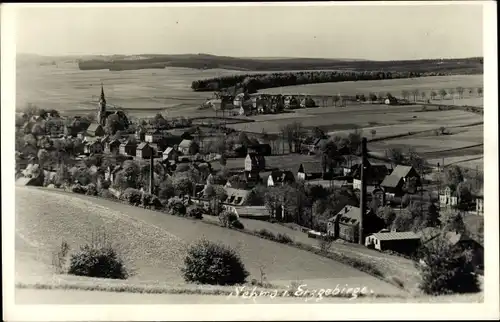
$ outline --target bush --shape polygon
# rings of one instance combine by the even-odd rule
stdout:
[[[71,192],[75,193],[84,194],[86,193],[86,190],[79,184],[75,184],[71,186]]]
[[[276,238],[276,236],[270,231],[266,229],[261,229],[256,232],[256,233],[261,236],[268,239],[273,240],[277,239]]]
[[[287,244],[293,244],[293,242],[294,242],[292,238],[286,234],[284,234],[278,233],[276,237],[276,241],[280,243]]]
[[[91,183],[86,186],[86,195],[96,196],[97,194],[97,188],[95,184]]]
[[[142,192],[137,189],[131,188],[127,188],[122,195],[121,198],[126,201],[130,204],[132,205],[136,205],[136,206],[141,204],[142,194]]]
[[[99,191],[98,195],[102,198],[108,199],[115,200],[117,199],[115,195],[113,193],[106,189],[102,189],[104,190]]]
[[[122,261],[114,249],[110,246],[100,246],[88,244],[80,248],[80,250],[71,255],[68,274],[80,276],[118,279],[127,279],[128,274]]]
[[[231,222],[230,226],[233,228],[239,229],[242,230],[244,229],[244,226],[242,222],[238,220],[235,220]]]
[[[182,269],[183,276],[186,282],[192,282],[204,284],[221,285],[231,285],[244,283],[249,274],[246,270],[239,256],[236,251],[229,247],[221,244],[215,243],[205,240],[200,240],[193,245],[188,249],[188,253],[184,261],[185,266]]]
[[[183,202],[180,198],[175,197],[170,199],[167,203],[167,207],[169,214],[179,216],[185,216],[186,214],[186,207]]]
[[[205,209],[198,205],[196,205],[196,206],[189,209],[188,213],[188,217],[194,218],[197,219],[203,219],[203,214],[205,213]]]
[[[445,238],[440,236],[421,249],[420,253],[421,263],[418,265],[422,279],[421,283],[419,287],[424,293],[433,295],[459,293],[479,292],[479,285],[472,260],[471,252],[449,244]]]
[[[238,219],[237,215],[232,212],[228,211],[222,211],[219,215],[219,220],[222,226],[225,227],[230,227],[232,223]]]
[[[159,199],[159,198],[152,194],[147,193],[143,193],[141,199],[141,205],[146,208],[160,209],[164,207]]]

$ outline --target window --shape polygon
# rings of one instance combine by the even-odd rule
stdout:
[[[237,197],[235,201],[236,204],[240,204],[241,203],[243,198],[240,196],[241,197]]]

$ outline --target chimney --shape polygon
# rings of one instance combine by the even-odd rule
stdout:
[[[359,234],[359,244],[363,244],[363,221],[366,211],[366,175],[365,171],[366,163],[367,148],[366,146],[367,142],[366,138],[362,137],[361,154],[361,177],[360,206],[360,211]]]

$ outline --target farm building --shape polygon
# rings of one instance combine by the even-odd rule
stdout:
[[[315,179],[322,178],[324,173],[323,166],[320,161],[308,161],[300,164],[298,171],[297,178],[300,180],[310,180]]]
[[[190,150],[191,146],[193,143],[193,141],[191,140],[183,139],[178,146],[178,151],[183,154],[188,155],[190,154]]]
[[[386,176],[381,185],[386,192],[387,197],[397,197],[401,196],[405,193],[404,188],[406,182],[410,182],[410,180],[415,180],[416,187],[421,186],[421,180],[419,175],[415,169],[411,166],[407,166],[397,165],[390,175]]]
[[[104,149],[103,150],[103,145],[100,141],[96,140],[91,140],[87,142],[86,142],[84,146],[84,153],[87,154],[95,154],[102,153]]]
[[[116,139],[113,139],[105,143],[105,152],[108,153],[115,153],[119,152],[119,148],[121,143],[120,141]]]
[[[251,191],[247,190],[230,188],[224,188],[226,192],[227,197],[222,201],[225,204],[236,205],[241,206],[245,205],[245,203]]]
[[[287,170],[276,170],[271,173],[268,177],[267,181],[267,185],[268,187],[281,185],[288,184],[295,182],[295,178],[292,172]]]
[[[458,198],[455,191],[452,190],[451,187],[447,186],[442,193],[439,194],[440,206],[442,208],[446,207],[450,207],[458,205]]]
[[[160,131],[156,129],[155,130],[146,132],[144,139],[145,142],[151,143],[155,143],[159,142],[162,138],[163,137],[163,133]]]
[[[99,137],[104,135],[105,133],[104,129],[102,125],[98,123],[91,123],[87,129],[86,131],[87,135],[94,137]]]
[[[256,153],[248,153],[245,159],[244,166],[245,171],[250,172],[259,172],[265,170],[266,165],[264,156],[260,155]]]
[[[137,144],[129,140],[125,140],[127,141],[121,143],[119,147],[119,153],[123,155],[130,156],[135,156],[136,154],[136,152]]]
[[[388,250],[408,255],[414,254],[420,245],[421,239],[420,235],[410,231],[406,232],[397,232],[385,230],[375,233],[374,233],[366,237],[365,242],[365,246],[374,248],[380,251],[384,251]]]
[[[154,149],[150,146],[148,142],[142,142],[137,146],[136,151],[136,158],[139,159],[150,159],[155,153]]]
[[[164,160],[177,161],[178,157],[178,153],[176,149],[173,147],[167,147],[163,153],[162,156],[163,156],[162,159]]]
[[[359,222],[361,218],[361,208],[347,205],[334,216],[327,220],[327,231],[329,235],[338,238],[351,242],[359,242]],[[363,240],[367,236],[384,228],[385,222],[370,210],[369,209],[363,218]]]

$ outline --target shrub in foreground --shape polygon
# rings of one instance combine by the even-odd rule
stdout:
[[[203,214],[205,213],[205,209],[202,207],[198,205],[195,206],[189,209],[188,213],[188,217],[194,218],[197,219],[203,219]]]
[[[236,214],[232,212],[228,211],[224,211],[219,214],[219,220],[222,226],[225,227],[231,227],[231,225],[234,221],[238,220],[238,218]]]
[[[92,183],[91,183],[86,186],[86,195],[95,196],[96,196],[98,192],[97,189],[96,185]]]
[[[125,279],[129,276],[123,262],[114,249],[110,246],[105,246],[91,245],[87,244],[82,247],[78,251],[71,255],[68,274],[80,276],[117,279]]]
[[[186,214],[186,207],[183,202],[180,198],[175,197],[168,200],[166,207],[168,210],[168,214],[179,216],[185,216]]]
[[[123,193],[121,197],[121,198],[129,203],[129,204],[134,205],[139,205],[141,204],[142,192],[137,189],[131,188],[127,188]]]
[[[257,233],[257,234],[263,237],[271,240],[275,240],[276,238],[276,237],[273,232],[270,231],[266,229],[261,229],[255,232]]]
[[[204,284],[221,285],[232,285],[244,283],[249,274],[236,251],[226,245],[215,243],[202,239],[194,244],[188,249],[188,253],[184,261],[185,266],[182,269],[183,276],[186,282],[191,282]]]
[[[279,234],[276,237],[276,241],[280,243],[287,244],[293,244],[293,242],[294,242],[292,238],[286,234],[277,233]]]

